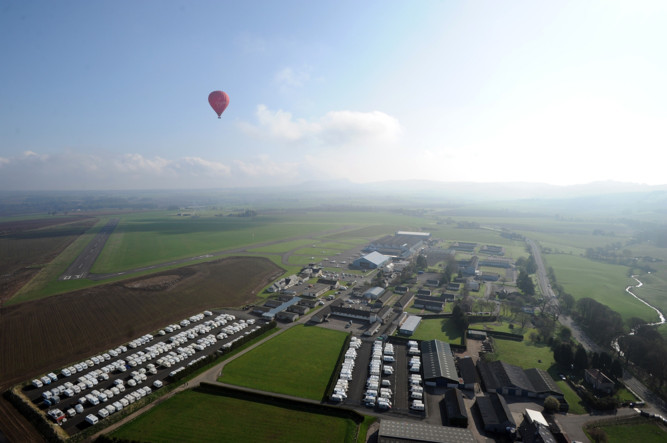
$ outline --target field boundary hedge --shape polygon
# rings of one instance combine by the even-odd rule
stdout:
[[[203,382],[197,387],[193,388],[193,391],[224,396],[261,403],[303,412],[316,413],[341,418],[353,420],[358,425],[364,421],[364,416],[353,410],[319,403],[309,402],[302,401],[268,393],[257,393],[218,384],[207,382]]]
[[[69,436],[58,426],[50,422],[42,412],[28,399],[20,392],[20,386],[16,386],[4,393],[5,398],[28,420],[47,441],[65,441]]]

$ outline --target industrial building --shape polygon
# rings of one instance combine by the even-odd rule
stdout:
[[[421,317],[413,315],[409,315],[403,323],[399,328],[399,334],[404,335],[411,336],[415,331],[422,319]]]
[[[459,379],[454,358],[449,344],[438,340],[431,340],[421,342],[421,353],[424,383],[429,386],[448,387],[459,387]]]
[[[375,251],[358,258],[352,262],[352,267],[358,269],[377,269],[387,264],[391,261],[391,257],[384,255],[379,252]]]

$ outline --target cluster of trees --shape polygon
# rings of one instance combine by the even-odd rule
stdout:
[[[591,298],[582,298],[576,302],[575,309],[575,316],[580,323],[584,326],[588,335],[599,343],[608,344],[615,338],[625,332],[622,318],[620,314],[615,311]]]
[[[634,335],[628,335],[620,337],[618,343],[621,351],[627,360],[632,361],[646,371],[651,375],[650,379],[654,381],[661,390],[667,380],[667,365],[665,365],[665,355],[667,355],[667,340],[654,328],[647,325],[639,327]]]
[[[516,261],[516,265],[519,270],[519,274],[517,278],[517,287],[526,295],[530,296],[535,294],[535,285],[530,275],[534,274],[537,270],[537,265],[532,254],[527,258],[521,257]]]

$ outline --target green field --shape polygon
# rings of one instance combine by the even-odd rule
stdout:
[[[627,267],[608,264],[590,260],[583,257],[558,254],[543,255],[548,265],[554,268],[557,280],[576,300],[587,297],[606,305],[621,315],[625,321],[632,317],[638,317],[650,321],[656,321],[656,315],[654,311],[625,292],[625,287],[636,282],[627,276]]]
[[[616,425],[600,426],[606,433],[608,443],[623,443],[630,442],[653,443],[661,443],[667,441],[667,432],[655,422],[651,422],[646,420],[646,421],[631,424],[625,423]],[[588,428],[586,432],[590,439],[588,432]]]
[[[167,400],[111,434],[114,438],[138,441],[165,442],[321,442],[353,442],[357,431],[357,426],[352,420],[311,413],[240,399],[192,391],[184,391]]]
[[[437,319],[423,319],[420,323],[415,332],[410,338],[416,340],[430,340],[435,339],[454,344],[461,344],[462,336],[461,331],[458,330],[451,319],[445,318],[439,318]]]
[[[347,334],[337,331],[322,328],[299,325],[288,330],[225,366],[219,381],[235,385],[250,387],[264,391],[281,393],[321,401],[333,372]]]

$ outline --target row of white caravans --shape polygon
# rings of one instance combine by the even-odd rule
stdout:
[[[422,385],[422,377],[420,374],[420,369],[421,365],[420,354],[417,341],[411,340],[408,343],[408,355],[410,359],[408,363],[409,369],[408,381],[410,388],[410,393],[411,403],[410,408],[417,411],[424,411],[425,407],[423,401],[424,391]]]
[[[351,381],[357,355],[357,350],[361,345],[361,341],[358,337],[352,336],[350,342],[348,349],[346,351],[344,359],[339,376],[333,391],[329,399],[336,402],[344,401],[347,397],[349,381]]]

